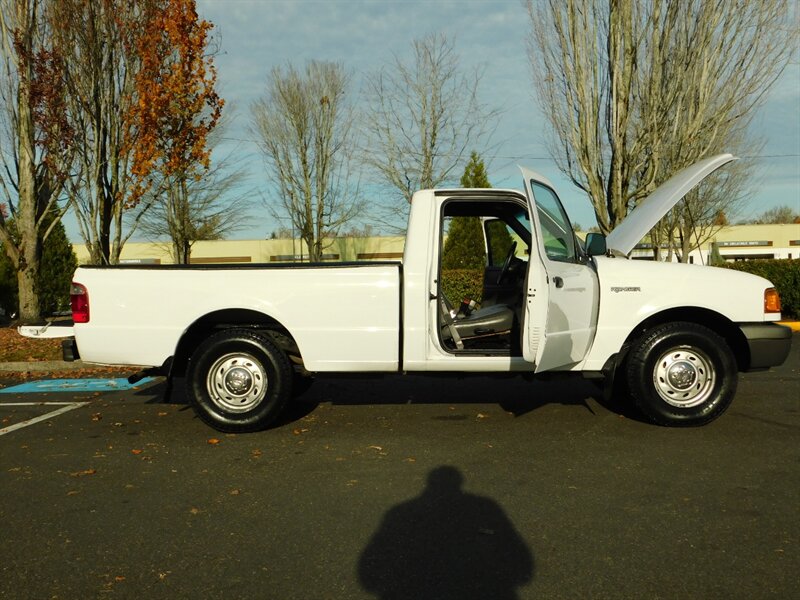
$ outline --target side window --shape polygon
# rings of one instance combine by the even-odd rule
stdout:
[[[575,236],[569,220],[560,202],[554,192],[547,187],[531,180],[531,187],[533,191],[542,232],[543,242],[546,256],[551,260],[565,262],[575,262],[576,256]]]
[[[526,212],[520,211],[519,215],[508,215],[507,218],[516,220],[513,224],[517,226],[517,231],[508,223],[500,219],[492,219],[485,221],[484,225],[488,248],[488,263],[490,267],[502,267],[513,244],[516,243],[515,256],[521,260],[527,262],[529,254],[529,241],[525,241],[520,233],[529,231],[529,225]]]
[[[485,222],[485,229],[489,252],[489,266],[496,267],[501,267],[510,248],[513,242],[511,235],[505,223],[498,219],[493,219]]]

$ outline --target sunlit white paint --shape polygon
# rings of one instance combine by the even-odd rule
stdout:
[[[79,269],[74,278],[88,289],[91,317],[89,324],[76,324],[74,330],[81,357],[86,362],[158,366],[175,353],[180,338],[196,320],[222,309],[246,309],[265,315],[282,324],[297,341],[306,368],[312,372],[405,371],[497,372],[542,370],[599,371],[611,355],[619,351],[628,335],[644,320],[657,313],[677,307],[696,307],[713,311],[736,323],[779,319],[763,314],[763,291],[772,285],[765,279],[740,272],[689,265],[631,261],[624,258],[595,257],[587,264],[568,264],[546,260],[535,210],[532,219],[533,234],[521,357],[458,355],[444,350],[439,339],[436,299],[438,291],[441,205],[459,190],[422,190],[413,196],[400,283],[401,265],[339,265],[322,268],[126,269]],[[668,201],[653,203],[665,211],[677,193],[734,157],[725,155],[706,161],[666,186]],[[515,190],[482,190],[482,199],[527,204],[526,196]],[[652,220],[655,209],[647,208],[641,222]],[[565,285],[555,288],[554,276],[560,276]]]

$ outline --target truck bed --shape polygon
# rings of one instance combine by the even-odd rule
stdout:
[[[222,311],[247,311],[271,318],[292,333],[303,357],[306,368],[312,371],[390,371],[399,368],[400,344],[400,322],[401,264],[393,262],[368,263],[200,265],[121,265],[108,267],[80,266],[73,279],[89,289],[90,321],[74,327],[76,341],[84,361],[105,364],[159,366],[174,353],[181,335],[201,318]]]

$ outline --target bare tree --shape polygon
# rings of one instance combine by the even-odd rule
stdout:
[[[74,147],[77,154],[76,172],[67,185],[68,198],[78,223],[80,233],[93,264],[113,264],[118,262],[123,245],[135,230],[138,219],[127,216],[124,228],[123,217],[131,183],[130,166],[134,145],[129,138],[133,135],[127,116],[137,99],[134,78],[141,64],[134,41],[146,18],[145,2],[124,0],[59,0],[51,5],[54,39],[65,56],[65,88],[69,111],[69,119],[75,132]]]
[[[376,171],[380,179],[396,191],[402,199],[390,207],[390,215],[397,219],[407,213],[414,190],[435,187],[447,181],[457,181],[469,155],[468,149],[480,146],[494,129],[499,110],[489,108],[480,101],[478,94],[482,73],[479,69],[466,73],[461,70],[453,41],[442,34],[433,34],[413,41],[413,61],[406,63],[396,56],[393,63],[367,77],[366,94],[370,107],[364,119],[368,142],[364,157],[365,163]]]
[[[231,167],[235,155],[231,152],[219,160],[213,162],[208,171],[201,177],[170,177],[155,185],[156,195],[145,200],[147,208],[142,217],[139,229],[142,234],[153,241],[169,240],[165,243],[175,264],[190,264],[192,246],[196,241],[224,239],[228,235],[242,228],[248,219],[247,204],[252,192],[242,187],[245,175],[244,169]],[[213,150],[223,134],[225,124],[221,124],[209,135],[209,147]]]
[[[691,251],[701,247],[714,238],[718,231],[727,224],[727,219],[738,213],[745,198],[749,183],[752,177],[753,163],[747,162],[734,169],[728,169],[713,174],[686,195],[683,201],[670,212],[651,232],[650,236],[653,243],[654,259],[672,261],[674,256],[681,262],[688,262]],[[666,246],[666,255],[661,251]]]
[[[782,205],[766,210],[758,216],[746,222],[758,224],[796,224],[800,223],[800,211],[797,206],[793,207],[786,205]]]
[[[788,15],[788,0],[755,0],[748,2],[700,0],[527,0],[532,27],[529,50],[536,90],[543,112],[551,124],[551,151],[562,171],[591,197],[599,227],[606,233],[613,229],[642,198],[674,171],[710,154],[748,146],[747,128],[754,111],[781,72],[794,44],[793,32],[785,27]]]
[[[0,147],[2,166],[0,185],[8,213],[0,209],[0,242],[17,273],[19,294],[20,320],[32,323],[40,318],[38,295],[35,284],[42,254],[42,243],[57,224],[62,214],[57,202],[68,174],[72,133],[65,119],[65,107],[61,83],[64,63],[63,58],[51,42],[45,2],[37,0],[1,0],[0,5],[0,121],[2,128]]]
[[[353,110],[347,99],[349,77],[340,63],[310,61],[302,74],[290,64],[284,69],[275,67],[268,76],[266,95],[252,106],[254,128],[267,164],[270,178],[278,190],[270,207],[276,218],[288,217],[306,244],[311,261],[320,261],[325,247],[334,239],[341,227],[358,216],[362,204],[358,183],[351,170],[356,147]]]

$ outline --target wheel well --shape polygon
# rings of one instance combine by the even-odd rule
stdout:
[[[668,310],[652,315],[639,324],[629,335],[623,346],[623,351],[626,355],[628,347],[647,330],[664,323],[679,321],[690,322],[706,327],[721,336],[726,342],[733,353],[740,371],[745,370],[749,367],[750,361],[749,347],[743,333],[737,325],[726,317],[709,309],[694,307],[682,307]]]
[[[297,343],[286,328],[281,323],[269,316],[256,311],[245,309],[227,309],[210,313],[193,322],[179,339],[170,367],[170,376],[184,376],[191,354],[207,337],[221,330],[231,328],[246,328],[262,331],[269,334],[273,341],[286,352],[292,363],[302,365],[302,358]]]

